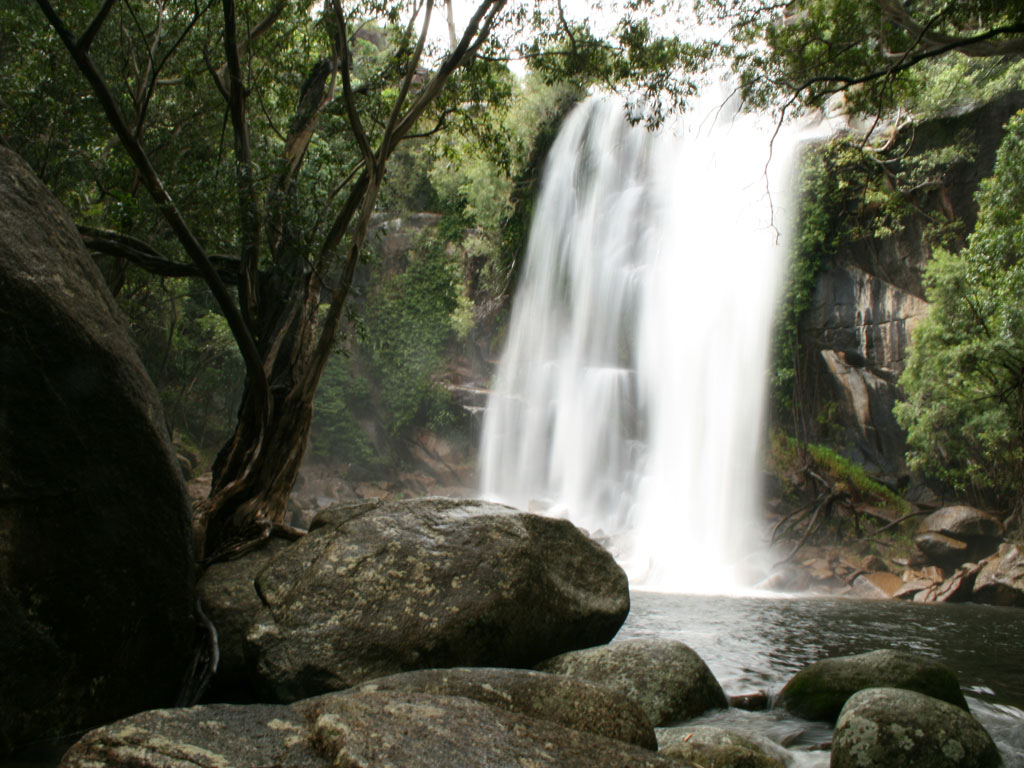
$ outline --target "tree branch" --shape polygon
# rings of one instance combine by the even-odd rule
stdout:
[[[86,30],[78,39],[76,43],[77,47],[84,52],[88,52],[90,47],[105,21],[110,11],[117,0],[105,0],[104,4],[99,10]]]
[[[224,40],[228,77],[229,109],[234,135],[236,174],[238,189],[239,220],[241,231],[241,279],[239,285],[239,298],[242,315],[250,330],[256,326],[254,320],[258,312],[257,302],[259,294],[258,269],[260,234],[260,221],[259,200],[255,185],[245,101],[246,97],[240,63],[234,0],[223,0],[224,26]]]
[[[201,278],[202,274],[194,263],[175,261],[165,255],[158,252],[147,243],[131,236],[108,230],[79,225],[78,230],[87,248],[90,252],[124,259],[152,274],[168,277],[178,277]],[[240,261],[236,256],[211,254],[209,258],[224,284],[237,285],[239,281]]]
[[[251,384],[257,394],[260,422],[265,423],[270,408],[269,387],[256,344],[230,294],[198,240],[194,235],[167,191],[142,146],[129,127],[103,77],[88,54],[77,47],[75,39],[48,0],[36,0],[40,8],[66,47],[77,67],[89,83],[118,138],[139,172],[140,177],[161,213],[210,288],[230,327],[241,352]]]

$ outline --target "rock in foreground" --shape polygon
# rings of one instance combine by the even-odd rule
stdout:
[[[599,765],[620,768],[679,768],[690,764],[667,759],[643,748],[555,724],[465,698],[421,693],[352,691],[323,696],[289,705],[211,705],[182,710],[163,710],[144,713],[87,734],[63,758],[60,768],[193,768],[197,765],[257,768],[326,768],[333,765],[349,768],[453,768],[465,766],[530,766],[534,768],[592,768]]]
[[[880,765],[889,768],[994,768],[1002,763],[999,753],[990,736],[972,715],[958,707],[914,691],[891,688],[872,688],[855,693],[844,706],[833,736],[831,768],[875,768]]]
[[[589,682],[531,670],[490,668],[453,668],[414,671],[381,678],[361,684],[353,691],[423,693],[468,698],[506,710],[519,713],[574,729],[634,744],[654,751],[658,745],[654,730],[646,716],[637,704],[625,696],[617,695],[598,685]]]
[[[193,641],[193,579],[189,521],[191,512],[179,467],[171,449],[158,396],[141,363],[114,302],[69,216],[19,158],[0,146],[0,753],[149,708],[174,704],[190,661]]]
[[[247,630],[246,657],[254,662],[257,687],[267,699],[286,702],[352,686],[366,680],[412,669],[460,666],[530,667],[554,654],[609,641],[624,620],[629,610],[628,583],[624,572],[606,551],[567,521],[546,518],[483,502],[435,498],[385,503],[377,502],[330,508],[317,516],[308,535],[273,557],[256,578],[256,590],[265,606]]]
[[[954,673],[942,663],[906,652],[884,649],[863,654],[820,660],[799,671],[785,686],[779,694],[775,704],[807,720],[835,721],[847,700],[859,690],[876,687],[888,687],[912,690],[943,700],[966,711],[968,707]]]
[[[728,702],[720,685],[699,655],[682,642],[662,639],[637,639],[563,654],[544,662],[538,667],[545,671],[591,681],[632,698],[640,705],[654,726],[668,725],[688,719],[710,709],[728,707]]]

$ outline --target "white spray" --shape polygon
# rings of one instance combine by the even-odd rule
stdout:
[[[570,114],[550,154],[513,310],[507,343],[485,418],[481,454],[482,494],[487,498],[566,517],[608,543],[636,586],[686,592],[734,592],[749,582],[745,560],[760,540],[760,448],[773,309],[783,268],[781,184],[765,176],[787,168],[777,139],[771,164],[773,125],[720,107],[690,118],[676,136],[629,126],[619,101],[593,98]]]

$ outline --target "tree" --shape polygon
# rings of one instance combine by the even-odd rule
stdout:
[[[914,71],[924,62],[955,52],[972,57],[1018,57],[1024,54],[1024,2],[1018,0],[795,0],[791,2],[762,2],[758,0],[696,0],[697,15],[706,22],[728,27],[726,39],[715,47],[716,57],[730,59],[745,97],[757,107],[773,106],[782,112],[803,106],[822,107],[834,95],[844,93],[846,111],[880,115],[900,104],[915,86]]]
[[[466,124],[504,94],[504,63],[517,49],[538,61],[559,61],[558,76],[591,79],[668,96],[649,115],[654,123],[690,89],[681,74],[687,50],[650,31],[653,0],[630,1],[614,34],[602,38],[566,16],[560,4],[477,0],[460,36],[452,35],[446,50],[430,42],[431,21],[441,0],[331,0],[322,4],[306,0],[94,0],[74,3],[38,0],[36,5],[88,85],[87,93],[66,89],[75,109],[98,107],[112,136],[94,131],[77,151],[96,174],[86,183],[76,174],[77,187],[90,189],[106,228],[87,230],[91,248],[161,271],[202,276],[239,347],[247,374],[235,431],[215,460],[211,495],[197,515],[197,537],[210,558],[282,524],[286,500],[298,471],[311,426],[313,396],[345,318],[346,304],[389,160],[403,141]],[[40,32],[40,19],[21,9],[11,12],[35,45],[51,53],[56,40]],[[33,59],[34,50],[15,51],[10,65]],[[443,3],[452,32],[452,3]],[[159,242],[138,237],[139,228]]]
[[[1012,117],[998,152],[994,174],[983,182],[978,193],[979,219],[966,248],[956,253],[937,250],[926,269],[926,294],[932,309],[914,332],[908,365],[900,380],[907,399],[896,406],[896,417],[908,432],[911,465],[927,470],[961,490],[969,490],[1009,502],[1019,514],[1024,508],[1024,259],[1024,112]]]

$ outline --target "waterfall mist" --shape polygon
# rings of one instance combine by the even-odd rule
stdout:
[[[734,592],[757,579],[749,557],[760,544],[760,452],[773,310],[783,268],[781,184],[766,178],[787,168],[779,140],[772,142],[774,126],[746,115],[729,114],[729,103],[690,117],[674,134],[629,126],[620,101],[597,97],[579,106],[566,121],[549,155],[501,363],[485,416],[481,452],[481,492],[487,498],[568,518],[606,543],[626,569],[633,586],[700,593]]]

